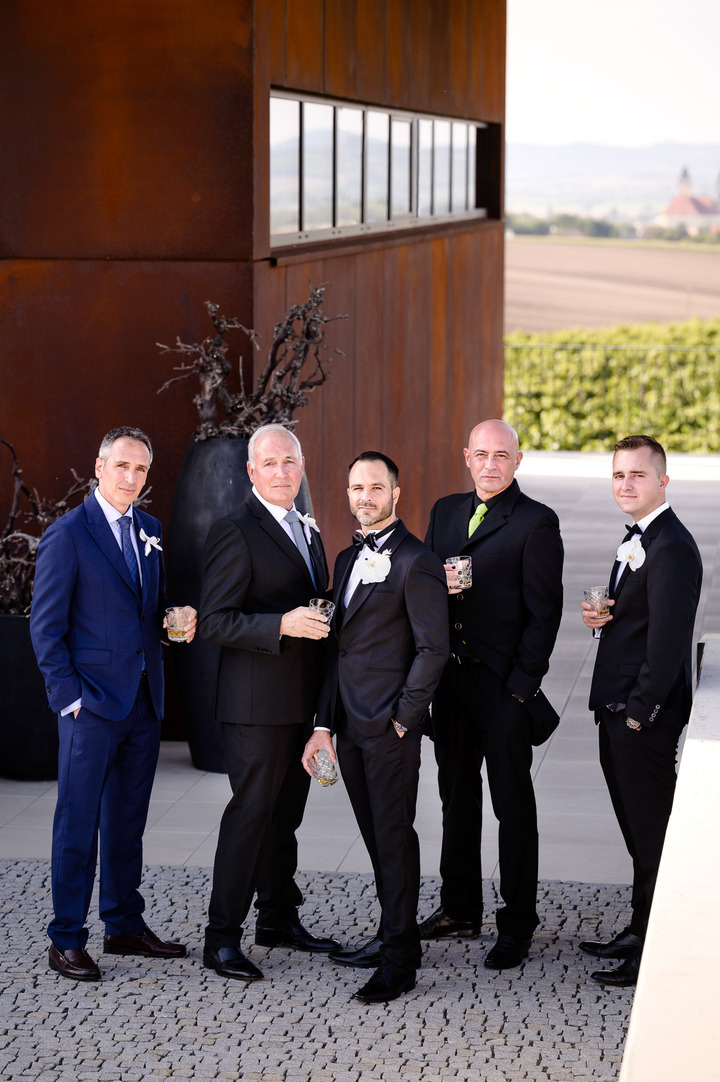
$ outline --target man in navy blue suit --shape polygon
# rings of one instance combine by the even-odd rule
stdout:
[[[149,438],[138,429],[125,427],[111,430],[101,442],[95,467],[98,486],[85,502],[50,526],[39,544],[30,627],[35,653],[44,678],[50,707],[58,714],[59,740],[58,794],[52,840],[52,890],[54,915],[49,927],[49,966],[66,978],[97,981],[102,974],[85,949],[88,937],[86,925],[100,840],[100,915],[105,925],[104,952],[168,958],[184,956],[184,944],[163,942],[143,922],[144,901],[139,892],[142,869],[142,840],[159,749],[164,690],[160,633],[164,623],[165,581],[159,521],[132,506],[144,486],[153,457]],[[196,612],[187,606],[187,641],[195,636]]]

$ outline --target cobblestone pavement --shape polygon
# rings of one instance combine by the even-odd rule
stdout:
[[[204,868],[148,867],[144,882],[148,922],[159,934],[188,941],[189,956],[175,963],[101,954],[102,930],[93,899],[89,949],[104,971],[102,983],[75,983],[49,971],[43,931],[49,918],[50,864],[41,860],[0,861],[0,903],[5,943],[0,985],[0,1078],[9,1082],[152,1082],[163,1079],[242,1079],[246,1082],[354,1082],[359,1079],[398,1082],[456,1079],[471,1082],[507,1082],[511,1080],[612,1080],[618,1076],[633,990],[604,991],[586,978],[593,962],[577,951],[577,939],[617,931],[629,899],[629,888],[555,882],[541,883],[539,907],[541,923],[528,960],[521,969],[498,973],[483,968],[483,957],[494,939],[494,926],[486,925],[481,939],[428,942],[416,990],[389,1004],[363,1005],[350,998],[369,973],[337,967],[315,955],[256,947],[249,931],[244,946],[266,977],[251,985],[225,980],[203,967],[201,945],[211,872]],[[318,872],[297,877],[306,897],[301,917],[309,927],[351,944],[373,931],[378,913],[371,876]],[[420,915],[434,909],[439,881],[423,880]],[[495,909],[496,884],[487,882],[488,911]]]

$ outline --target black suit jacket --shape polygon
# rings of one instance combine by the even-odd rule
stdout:
[[[694,539],[669,507],[648,525],[640,540],[646,555],[644,563],[632,572],[626,564],[615,595],[615,604],[611,609],[613,619],[606,625],[598,646],[589,702],[590,709],[597,710],[609,704],[626,703],[626,715],[650,728],[659,718],[683,727],[688,718],[692,699],[692,636],[702,579],[702,561]]]
[[[220,722],[267,725],[312,722],[322,673],[323,641],[280,636],[281,615],[299,606],[306,606],[312,597],[325,595],[328,585],[327,563],[319,533],[311,529],[311,554],[317,581],[315,586],[300,551],[267,509],[252,493],[244,504],[212,526],[205,545],[203,582],[199,612],[199,632],[201,637],[221,646],[215,698],[215,715]]]
[[[447,586],[444,572],[438,559],[400,522],[387,542],[391,552],[391,568],[385,581],[358,585],[344,614],[340,612],[349,574],[357,553],[353,546],[339,553],[334,570],[335,630],[328,652],[328,665],[317,716],[317,725],[333,729],[340,697],[345,714],[357,729],[368,735],[378,735],[386,730],[392,718],[409,730],[420,727],[449,655],[446,609]]]
[[[469,539],[466,533],[473,509],[473,492],[450,495],[439,500],[433,507],[425,542],[444,561],[452,555],[471,555],[473,567],[473,587],[448,599],[452,652],[477,657],[501,678],[510,691],[527,700],[536,693],[548,668],[562,613],[562,579],[563,547],[556,514],[548,507],[522,494],[515,479]]]

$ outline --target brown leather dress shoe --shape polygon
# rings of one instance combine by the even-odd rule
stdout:
[[[418,927],[421,939],[434,939],[454,935],[466,938],[474,938],[480,935],[482,920],[458,920],[448,915],[441,905],[430,916],[420,923]]]
[[[140,934],[130,936],[104,935],[104,953],[123,955],[133,955],[158,958],[177,958],[186,956],[186,946],[180,943],[163,941],[146,926]]]
[[[49,966],[61,975],[71,979],[83,981],[101,980],[101,973],[97,965],[83,948],[70,948],[61,952],[53,943],[49,949]]]

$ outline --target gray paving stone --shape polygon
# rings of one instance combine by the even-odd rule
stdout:
[[[632,990],[605,992],[588,981],[589,961],[577,951],[577,940],[617,927],[628,904],[629,888],[543,881],[538,897],[542,923],[527,962],[519,969],[498,973],[484,969],[483,959],[496,934],[489,923],[476,941],[442,940],[427,943],[416,990],[389,1005],[362,1005],[351,996],[368,974],[339,969],[318,956],[256,948],[250,930],[245,949],[265,972],[265,980],[249,986],[227,982],[202,966],[202,937],[211,871],[179,867],[149,867],[144,878],[150,924],[161,934],[184,937],[189,946],[187,958],[172,963],[100,954],[102,929],[93,917],[89,950],[99,961],[105,978],[99,985],[83,985],[62,979],[48,969],[44,932],[50,907],[48,864],[40,860],[0,861],[0,906],[6,938],[5,967],[0,976],[0,1075],[4,1082],[150,1082],[167,1078],[219,1079],[268,1082],[406,1082],[459,1079],[468,1082],[616,1080],[632,1002]],[[306,899],[302,914],[309,926],[333,924],[343,942],[356,941],[374,929],[368,917],[375,893],[370,875],[315,873],[298,877]],[[424,905],[437,896],[438,881],[423,881]],[[497,883],[487,882],[488,900],[497,895]]]

